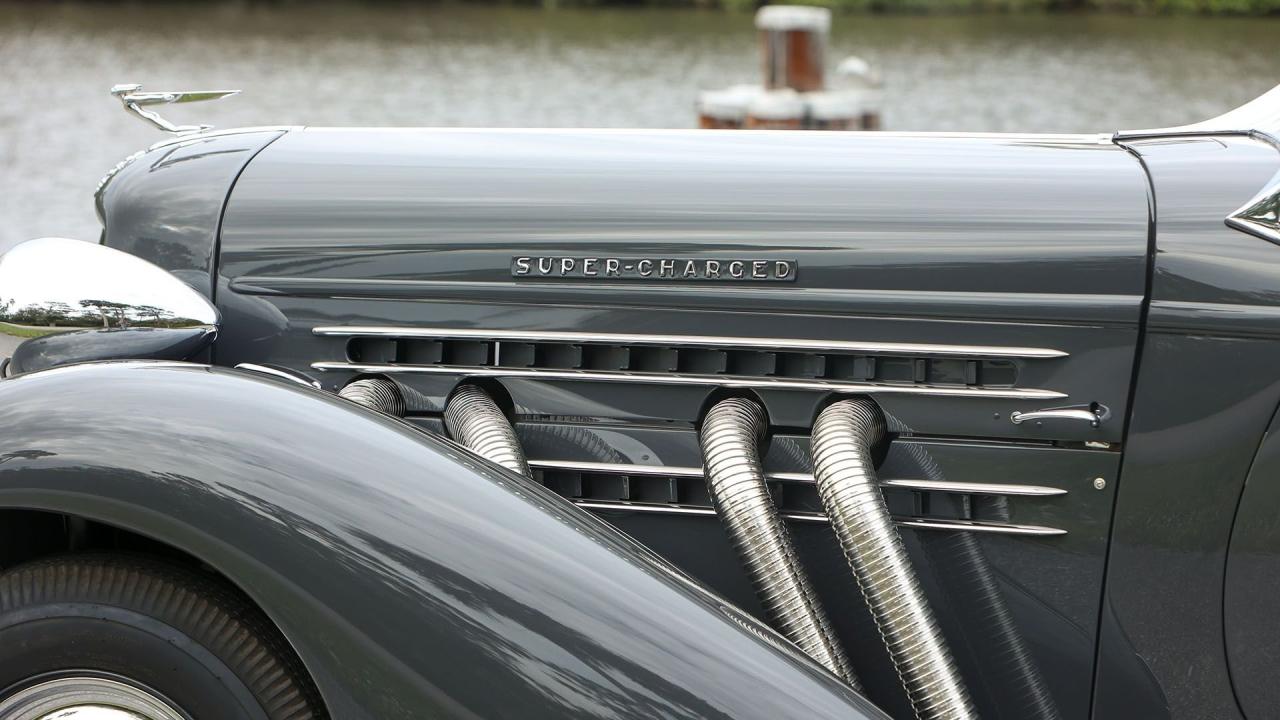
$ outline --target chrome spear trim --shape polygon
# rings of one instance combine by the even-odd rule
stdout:
[[[774,627],[808,655],[855,688],[859,687],[855,674],[836,636],[799,559],[788,530],[767,488],[757,446],[763,435],[766,422],[764,412],[758,403],[744,398],[732,398],[716,404],[707,414],[700,432],[700,444],[705,466],[709,494],[735,548]]]
[[[816,482],[821,500],[882,636],[917,716],[922,720],[976,720],[977,714],[882,497],[871,456],[872,448],[885,437],[885,421],[877,405],[868,398],[838,401],[821,412],[813,428],[812,445]]]

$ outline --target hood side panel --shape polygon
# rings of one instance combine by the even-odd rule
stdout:
[[[235,179],[257,152],[282,134],[279,130],[206,136],[159,145],[129,160],[103,182],[96,200],[104,225],[103,244],[136,255],[174,273],[207,297],[213,298],[213,275],[217,236],[223,208]]]

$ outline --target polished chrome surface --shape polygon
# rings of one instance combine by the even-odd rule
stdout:
[[[384,378],[362,378],[349,383],[338,392],[339,396],[363,406],[397,417],[403,417],[406,413],[406,407],[403,395],[398,385],[392,381]]]
[[[65,330],[90,328],[117,329],[142,326],[172,328],[217,327],[219,313],[209,301],[169,273],[142,259],[104,246],[63,238],[40,238],[21,243],[0,256],[0,322],[24,325],[40,325],[42,330]]]
[[[494,463],[527,477],[533,477],[521,445],[509,420],[485,390],[477,386],[464,384],[458,387],[446,402],[444,413],[444,423],[450,436],[471,450]]]
[[[1105,416],[1095,409],[1073,408],[1055,408],[1029,412],[1014,412],[1010,414],[1010,422],[1017,425],[1027,422],[1037,422],[1045,420],[1060,420],[1081,421],[1089,423],[1093,427],[1099,427]]]
[[[975,532],[993,534],[1032,536],[1044,537],[1065,535],[1068,531],[1057,528],[1022,524],[946,519],[914,518],[895,517],[893,521],[897,526],[925,530]]]
[[[871,453],[885,435],[885,420],[878,407],[868,399],[836,401],[820,413],[813,428],[812,447],[816,480],[820,498],[887,647],[917,716],[923,720],[977,718],[977,714],[887,508],[878,483]]]
[[[699,435],[701,452],[705,463],[708,492],[715,508],[773,626],[815,660],[856,688],[860,687],[855,673],[837,637],[800,560],[788,530],[769,491],[759,456],[759,446],[768,425],[763,410],[757,402],[742,398],[730,398],[715,405],[706,414]]]
[[[1171,136],[1206,135],[1248,135],[1260,137],[1280,147],[1280,84],[1248,103],[1211,119],[1188,125],[1163,128],[1118,132],[1115,137],[1118,141]]]
[[[197,357],[216,337],[220,313],[203,295],[168,272],[140,258],[110,247],[62,238],[42,238],[21,243],[0,256],[0,346],[12,346],[11,359],[5,374],[17,375],[62,365],[113,359],[187,360]],[[23,338],[16,346],[3,338]]]
[[[54,712],[47,715],[40,720],[150,720],[144,716],[128,711],[100,705],[77,705],[77,706]]]
[[[1166,137],[1240,135],[1254,137],[1268,142],[1280,150],[1280,84],[1267,92],[1242,106],[1214,118],[1190,125],[1134,131],[1124,131],[1116,134],[1115,139],[1121,141]],[[1280,244],[1280,174],[1278,174],[1251,199],[1224,219],[1228,226],[1272,242]]]
[[[93,676],[72,676],[51,680],[28,687],[0,700],[0,718],[7,720],[185,720],[188,716],[162,698],[143,689],[108,678]]]
[[[1021,496],[1051,496],[1066,495],[1068,491],[1061,488],[1021,484],[981,483],[918,479],[881,479],[881,487],[909,490],[970,494]],[[703,468],[695,467],[612,463],[550,459],[529,459],[529,466],[534,469],[575,471],[584,473],[699,478],[705,475]],[[778,482],[815,483],[811,473],[788,472],[765,472],[765,480]]]
[[[1240,208],[1227,217],[1225,221],[1228,226],[1280,245],[1280,173],[1277,173],[1261,191]]]
[[[457,375],[471,377],[517,377],[556,380],[591,381],[710,386],[751,389],[809,390],[842,393],[877,394],[906,394],[932,396],[1036,400],[1065,398],[1065,394],[1057,391],[1029,388],[995,388],[924,385],[904,385],[817,380],[799,380],[671,373],[656,373],[577,370],[554,370],[530,368],[472,367],[466,366],[430,365],[369,364],[335,361],[312,362],[311,368],[322,371],[336,370],[369,373],[407,373]]]
[[[880,481],[881,487],[903,489],[915,491],[926,491],[969,494],[1045,497],[1064,495],[1068,493],[1066,489],[1054,487],[1018,484],[959,482],[940,480],[912,479],[884,479]]]
[[[1040,537],[1064,536],[1068,532],[1058,528],[1021,524],[941,519],[895,517],[891,520],[896,526],[924,530],[958,531],[989,534]],[[636,512],[669,515],[712,517],[717,515],[714,508],[679,504],[624,501],[607,501],[577,498],[567,498],[575,504],[586,509],[602,511]],[[799,522],[827,524],[829,520],[826,514],[813,512],[785,511],[779,514],[785,519]]]
[[[885,342],[733,337],[720,336],[570,332],[564,331],[525,331],[420,327],[354,326],[321,326],[313,329],[315,335],[344,337],[365,336],[442,339],[475,339],[523,342],[562,342],[619,345],[667,345],[687,347],[726,348],[823,352],[876,353],[975,358],[1009,358],[1044,359],[1065,357],[1069,354],[1061,350],[1046,348]]]
[[[199,91],[161,91],[143,92],[141,84],[119,84],[111,87],[111,94],[119,99],[127,110],[161,130],[177,134],[186,134],[200,132],[211,128],[211,125],[176,125],[168,121],[153,111],[145,110],[144,107],[154,105],[198,102],[221,99],[239,93],[239,90]]]
[[[303,373],[282,366],[268,365],[252,363],[241,363],[236,365],[235,369],[266,375],[314,389],[320,390],[322,386],[319,382]]]

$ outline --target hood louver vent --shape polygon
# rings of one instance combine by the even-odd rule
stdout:
[[[826,354],[730,349],[603,345],[554,342],[537,343],[443,339],[439,340],[355,337],[347,342],[347,361],[357,364],[411,365],[652,373],[657,374],[673,373],[758,378],[772,377],[805,380],[819,379],[966,386],[1013,387],[1017,377],[1016,366],[1008,360]]]
[[[316,335],[346,337],[345,360],[313,363],[314,369],[388,373],[396,372],[544,378],[550,380],[583,380],[718,385],[835,391],[890,392],[1038,399],[1062,398],[1064,394],[1049,390],[1017,387],[1019,360],[1057,358],[1065,354],[1051,349],[779,340],[775,342],[734,338],[604,335],[595,337],[573,333],[519,333],[417,328],[356,328],[316,328]]]

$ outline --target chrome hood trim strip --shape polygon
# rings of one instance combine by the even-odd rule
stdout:
[[[896,526],[925,530],[957,531],[993,534],[1044,537],[1067,535],[1067,531],[1057,528],[1033,525],[996,523],[979,521],[899,517],[894,517],[893,521]],[[624,501],[604,501],[570,498],[568,499],[580,508],[602,511],[642,512],[669,515],[716,517],[716,512],[713,508],[675,504],[662,504]],[[827,515],[815,512],[782,512],[782,517],[789,520],[812,523],[828,523]]]
[[[1247,135],[1261,138],[1280,148],[1280,84],[1249,102],[1212,119],[1183,126],[1116,132],[1114,141],[1120,141],[1150,138],[1185,136],[1228,135]]]
[[[796,339],[769,339],[715,336],[545,331],[525,331],[415,327],[371,326],[324,326],[313,328],[314,335],[344,337],[363,336],[441,339],[474,339],[515,342],[563,342],[614,345],[649,345],[716,348],[724,347],[825,353],[836,352],[1011,359],[1046,359],[1066,357],[1068,353],[1059,349],[1046,348],[855,341]]]
[[[387,374],[402,373],[449,375],[472,377],[530,378],[548,380],[622,382],[641,384],[714,386],[734,388],[798,390],[868,394],[903,394],[933,396],[1030,400],[1063,399],[1069,395],[1058,391],[1039,389],[930,386],[926,385],[898,385],[822,380],[801,380],[710,375],[579,370],[570,370],[432,365],[367,364],[335,361],[313,362],[311,368],[320,371],[340,371]]]
[[[971,494],[1042,497],[1065,495],[1068,491],[1061,488],[1020,484],[981,483],[907,479],[882,479],[881,487],[908,490]],[[544,459],[531,459],[527,462],[531,468],[539,470],[553,470],[594,474],[698,478],[705,477],[701,467],[648,465]],[[784,472],[780,473],[766,473],[765,478],[769,481],[814,484],[813,474]]]

